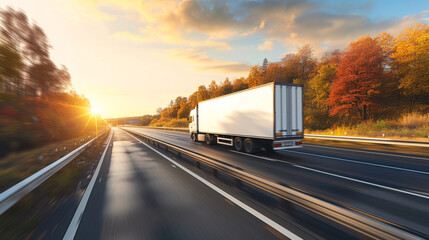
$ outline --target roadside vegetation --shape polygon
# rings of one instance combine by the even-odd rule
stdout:
[[[171,101],[168,107],[158,109],[156,115],[147,115],[142,118],[141,125],[179,127],[187,127],[185,119],[189,116],[189,112],[201,101],[271,82],[304,84],[304,99],[305,127],[307,133],[317,133],[343,135],[375,136],[420,137],[428,137],[429,89],[429,25],[420,24],[405,30],[397,36],[392,36],[386,33],[382,33],[374,37],[368,35],[362,36],[350,44],[346,49],[327,52],[317,59],[311,46],[307,45],[301,46],[296,53],[287,54],[280,62],[270,62],[265,58],[262,65],[256,65],[252,67],[247,77],[243,77],[230,81],[227,77],[221,84],[213,80],[209,86],[200,85],[195,92],[188,97],[178,97]]]
[[[63,141],[93,134],[100,128],[104,127],[105,123],[91,113],[91,106],[89,100],[73,91],[71,84],[71,78],[66,66],[57,66],[50,57],[51,46],[42,28],[28,18],[25,13],[10,8],[0,9],[0,159],[10,153],[16,151],[28,150],[54,142]]]
[[[399,119],[393,120],[383,120],[371,121],[371,120],[351,126],[343,126],[322,130],[309,130],[305,133],[314,134],[348,136],[378,137],[393,138],[399,137],[402,138],[422,138],[422,140],[428,140],[429,132],[429,114],[424,115],[419,113],[414,112],[412,113],[404,114]]]
[[[73,91],[71,85],[71,78],[65,66],[58,67],[50,58],[50,44],[43,30],[35,23],[29,20],[25,13],[10,8],[0,10],[0,190],[4,190],[65,155],[107,128],[105,122],[91,112],[91,106],[89,100]]]

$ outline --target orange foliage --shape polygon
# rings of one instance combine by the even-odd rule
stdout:
[[[380,86],[383,75],[383,50],[377,44],[375,40],[368,36],[359,38],[356,42],[351,43],[348,48],[344,53],[337,70],[337,76],[334,80],[331,86],[331,91],[329,99],[329,103],[332,107],[331,111],[331,115],[346,114],[352,118],[357,115],[362,120],[367,119],[369,107],[375,104],[374,97],[378,92],[378,86]]]

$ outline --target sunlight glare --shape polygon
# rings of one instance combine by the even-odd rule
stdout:
[[[94,114],[98,115],[101,114],[100,108],[96,105],[92,104],[91,109],[91,113]]]

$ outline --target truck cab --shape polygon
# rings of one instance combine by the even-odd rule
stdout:
[[[197,125],[196,120],[197,122],[196,115],[196,108],[192,110],[191,111],[189,117],[189,132],[192,133],[196,133],[197,131]]]

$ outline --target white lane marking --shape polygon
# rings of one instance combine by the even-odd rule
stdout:
[[[176,168],[176,166],[174,164],[170,165],[174,168]]]
[[[107,145],[103,153],[99,162],[92,178],[81,200],[70,224],[63,238],[63,240],[70,240],[74,239],[76,233],[78,228],[84,212],[91,193],[98,175],[105,156],[110,144],[108,144]],[[113,135],[113,129],[109,137],[108,143],[110,143],[111,140]]]
[[[320,146],[321,145],[306,144],[306,146],[319,148],[323,148],[339,150],[346,151],[358,152],[371,154],[375,154],[389,156],[405,158],[408,158],[422,160],[429,160],[429,158],[418,157],[402,155],[391,154],[376,152],[365,151],[361,150],[347,149],[334,147]]]
[[[296,153],[306,155],[318,157],[327,158],[339,161],[349,162],[358,164],[374,166],[384,168],[393,169],[403,171],[411,172],[421,174],[429,175],[429,172],[422,171],[404,168],[397,167],[385,165],[371,163],[358,161],[340,158],[322,155],[316,154],[308,153],[297,151],[285,150],[281,150],[284,152]]]
[[[414,196],[426,199],[429,199],[429,196],[427,196],[420,194],[406,191],[390,187],[365,181],[352,178],[339,175],[310,168],[302,166],[296,165],[295,164],[296,167],[323,174],[331,176],[356,182],[373,186],[380,188],[389,190]]]
[[[408,191],[413,192],[415,193],[424,195],[429,197],[429,193],[419,191],[408,189],[407,188]]]
[[[102,178],[101,176],[99,179],[99,184],[101,182]]]
[[[174,164],[190,175],[206,185],[218,193],[246,211],[252,215],[256,217],[266,224],[273,228],[287,237],[294,240],[303,239],[301,238],[264,215],[260,213],[234,197],[224,191],[208,181],[199,176],[191,171],[170,158],[162,153],[153,148],[147,144],[141,141],[127,132],[126,133],[138,141],[142,144],[149,148],[163,157],[167,160]]]
[[[240,152],[233,150],[229,150],[232,152],[244,155],[258,158],[263,159],[269,161],[275,162],[279,162],[283,163],[290,164],[290,162],[279,160],[271,158],[259,156],[246,153]]]
[[[231,151],[233,152],[253,157],[258,158],[269,161],[285,163],[299,168],[305,169],[316,172],[323,173],[328,175],[337,177],[361,183],[386,189],[398,192],[428,199],[429,199],[429,196],[424,196],[429,193],[422,194],[416,193],[415,193],[394,188],[378,184],[368,182],[361,180],[356,179],[343,176],[331,173],[330,173],[315,169],[306,167],[299,165],[293,164],[289,162],[285,161],[282,161],[265,157],[239,152],[232,150]]]

